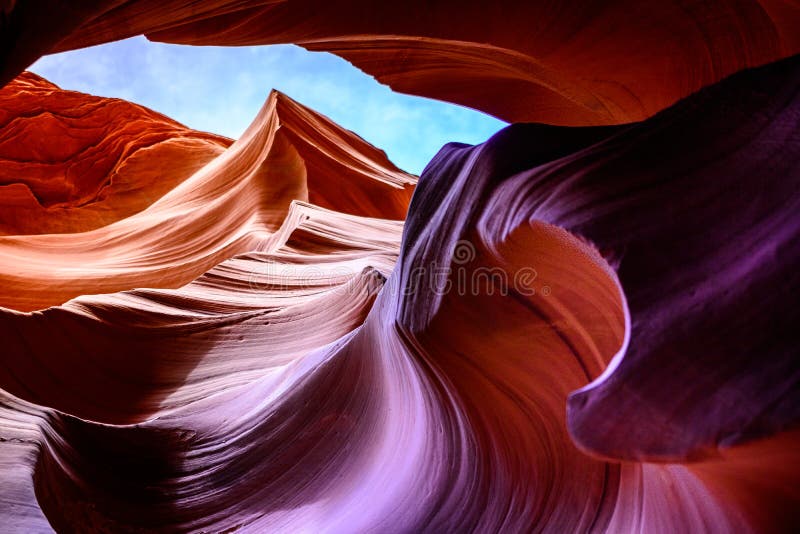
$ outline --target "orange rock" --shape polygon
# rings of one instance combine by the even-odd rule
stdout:
[[[6,150],[25,160],[56,161],[55,170],[43,163],[40,178],[11,186],[20,189],[26,187],[55,203],[51,207],[34,204],[32,193],[28,203],[0,211],[13,229],[55,229],[79,231],[98,225],[97,211],[115,223],[79,233],[0,236],[0,285],[7,289],[0,296],[0,306],[27,311],[60,304],[79,295],[112,292],[141,287],[168,288],[182,286],[229,257],[249,251],[269,251],[282,245],[301,213],[289,210],[293,201],[317,202],[318,206],[356,215],[402,220],[417,178],[396,168],[383,153],[359,137],[279,93],[273,92],[252,124],[239,140],[224,151],[214,135],[196,134],[175,123],[155,123],[159,115],[122,101],[109,101],[120,109],[107,110],[119,126],[131,122],[124,112],[134,110],[153,119],[141,123],[136,143],[148,136],[161,142],[135,152],[120,164],[108,154],[124,139],[102,121],[88,141],[78,136],[74,146],[56,147],[17,135],[23,127],[5,128],[6,135],[17,137]],[[84,134],[84,120],[94,119],[92,114],[78,114],[70,121],[45,121],[61,139]],[[106,161],[111,174],[103,173],[99,162],[93,165],[99,172],[63,176],[63,172],[81,163],[80,157],[102,144],[94,153],[99,161]],[[92,101],[89,96],[65,92],[65,109],[70,109],[70,103]],[[192,155],[191,138],[221,154],[213,160],[213,151]],[[123,174],[121,191],[96,191]],[[166,169],[173,173],[173,157],[178,174],[167,179],[168,185],[156,182]],[[61,222],[49,213],[69,205]],[[98,197],[102,200],[93,209],[80,204]],[[192,166],[201,167],[204,158],[212,160],[189,176]],[[96,99],[95,106],[102,109],[105,99]],[[61,172],[61,181],[51,178]],[[134,157],[147,150],[143,159]]]
[[[82,232],[98,228],[141,211],[224,151],[232,141],[223,137],[191,130],[160,114],[123,100],[97,97],[62,89],[32,73],[25,72],[0,91],[0,234],[40,234]]]
[[[133,0],[125,2],[89,2],[67,9],[71,17],[84,17],[75,27],[44,25],[25,3],[18,3],[7,22],[11,36],[0,52],[7,59],[6,79],[24,67],[21,56],[36,58],[18,43],[49,43],[39,54],[89,46],[141,34],[158,41],[202,45],[243,45],[295,43],[312,50],[323,50],[338,54],[396,90],[467,105],[512,122],[534,121],[566,125],[622,123],[644,119],[687,95],[744,68],[762,64],[800,52],[800,5],[779,0],[640,2],[633,0],[616,0],[591,4],[577,0],[564,0],[558,3],[501,1],[497,2],[379,2],[360,0],[347,3],[267,0],[250,1],[218,0],[206,2]],[[94,11],[85,6],[98,4]]]
[[[276,91],[240,139],[150,203],[151,173],[203,151],[183,145],[161,155],[155,148],[194,133],[181,130],[126,156],[124,164],[109,156],[130,132],[113,111],[107,118],[79,113],[93,97],[68,93],[56,100],[77,99],[51,118],[14,113],[3,132],[7,160],[83,171],[58,178],[37,170],[6,189],[28,188],[43,211],[26,224],[48,224],[50,208],[76,214],[70,225],[92,220],[84,201],[123,169],[142,192],[117,191],[106,199],[113,222],[85,232],[0,237],[0,525],[13,531],[139,531],[526,532],[800,532],[800,373],[796,359],[800,250],[800,56],[737,74],[638,124],[579,128],[532,124],[513,124],[477,147],[448,143],[429,164],[409,208],[415,178],[392,166],[382,151]],[[297,41],[310,48],[331,49],[405,90],[447,98],[520,118],[578,123],[620,122],[643,117],[728,72],[797,50],[796,7],[774,1],[577,4],[534,6],[355,2],[311,7],[306,2],[125,2],[69,4],[37,0],[0,3],[4,51],[18,62],[44,47],[71,48],[142,32],[167,40],[227,44]],[[41,91],[58,90],[25,74],[7,103],[16,111]],[[69,17],[35,24],[42,5]],[[132,144],[161,127],[144,121]],[[36,46],[14,56],[14,47],[32,40]],[[128,213],[133,197],[143,206]]]

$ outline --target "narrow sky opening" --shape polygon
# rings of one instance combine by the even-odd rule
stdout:
[[[329,53],[311,52],[294,45],[235,47],[202,47],[155,43],[141,36],[103,45],[43,57],[29,69],[63,88],[101,96],[122,98],[156,110],[192,128],[237,138],[251,122],[273,87],[298,101],[324,114],[386,152],[392,161],[405,170],[418,175],[443,144],[454,140],[471,144],[483,142],[506,123],[480,112],[452,104],[396,93],[340,58]]]

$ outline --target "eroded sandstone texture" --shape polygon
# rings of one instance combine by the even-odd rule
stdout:
[[[777,1],[640,3],[460,3],[129,1],[71,3],[42,1],[0,3],[4,71],[11,80],[0,93],[0,525],[11,531],[199,532],[792,532],[800,529],[800,311],[800,57],[797,6]],[[41,54],[139,34],[171,42],[226,45],[285,42],[336,52],[400,90],[462,102],[517,122],[476,147],[448,143],[417,178],[397,169],[378,148],[280,93],[273,92],[247,131],[236,141],[194,131],[138,105],[63,90],[21,68]],[[62,16],[56,21],[36,16],[45,7]]]
[[[0,90],[0,233],[5,235],[24,234],[73,233],[95,229],[126,217],[144,209],[224,151],[232,143],[227,138],[190,130],[159,114],[122,100],[95,97],[62,89],[34,74],[26,72]]]
[[[0,24],[5,34],[0,43],[0,60],[4,60],[0,82],[7,81],[41,55],[143,34],[154,40],[197,45],[232,45],[296,43],[310,49],[334,52],[398,91],[452,101],[483,110],[510,122],[537,121],[566,125],[611,124],[644,119],[692,92],[737,71],[800,52],[800,4],[785,0],[681,0],[664,2],[563,0],[552,2],[506,0],[490,2],[409,0],[404,2],[287,0],[87,0],[67,3],[56,0],[31,0],[14,4]]]

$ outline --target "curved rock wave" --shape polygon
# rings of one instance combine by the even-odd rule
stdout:
[[[5,289],[0,296],[0,306],[25,312],[57,305],[80,295],[115,292],[138,287],[181,287],[229,257],[251,251],[272,252],[283,244],[303,216],[299,211],[289,211],[294,201],[309,202],[356,215],[402,219],[416,179],[394,166],[380,150],[278,92],[273,92],[252,124],[239,140],[190,176],[183,174],[186,168],[166,166],[160,159],[149,163],[158,176],[175,172],[177,176],[164,178],[175,186],[140,212],[90,231],[58,234],[0,236],[0,283]],[[164,184],[153,187],[147,173],[136,172],[134,178],[142,189],[139,200],[153,199]],[[112,207],[128,198],[123,191],[111,191],[107,203]],[[81,209],[65,208],[79,221],[92,216]]]
[[[8,81],[43,54],[85,47],[143,34],[154,40],[181,44],[230,46],[287,43],[335,53],[396,90],[470,106],[511,122],[533,121],[564,125],[615,124],[642,120],[698,90],[744,68],[757,66],[800,52],[800,7],[794,2],[778,0],[711,1],[687,0],[643,4],[634,0],[595,2],[564,0],[556,3],[503,1],[484,3],[441,1],[376,2],[369,0],[325,2],[298,0],[214,0],[205,2],[140,0],[88,1],[77,4],[41,0],[11,3],[0,23],[6,38],[0,41],[0,59],[5,60],[0,83]],[[54,13],[43,21],[42,12]]]
[[[637,124],[578,128],[528,123],[510,126],[479,146],[447,144],[424,170],[404,222],[398,220],[415,182],[363,141],[275,92],[249,130],[230,148],[144,210],[89,233],[2,237],[4,304],[0,325],[7,340],[0,373],[0,460],[5,468],[0,493],[2,523],[27,530],[168,531],[612,531],[789,531],[798,526],[800,370],[796,359],[800,251],[800,57],[734,75]],[[76,252],[68,257],[50,252],[60,246]]]

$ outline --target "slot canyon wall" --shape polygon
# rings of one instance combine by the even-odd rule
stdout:
[[[75,2],[4,0],[0,4],[0,525],[12,532],[792,532],[800,529],[800,7],[794,1],[544,2],[373,2],[124,0]],[[238,140],[193,130],[137,104],[65,90],[24,69],[42,55],[140,35],[162,42],[225,46],[290,43],[339,55],[395,90],[467,105],[513,123],[481,144],[446,144],[417,178],[396,167],[381,149],[275,90]]]

